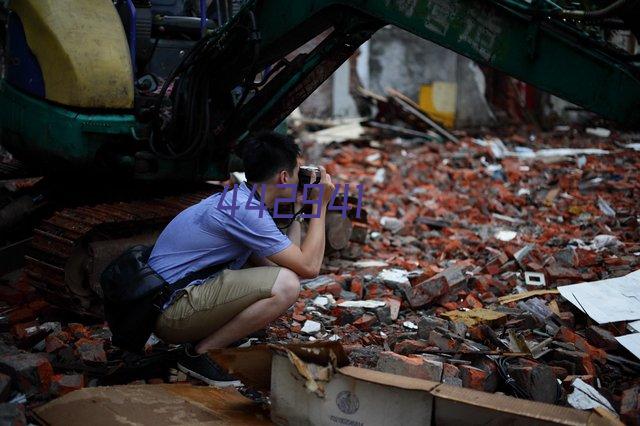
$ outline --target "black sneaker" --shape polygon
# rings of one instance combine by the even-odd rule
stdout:
[[[178,369],[191,376],[211,385],[219,387],[242,386],[241,382],[228,374],[206,354],[197,354],[191,345],[185,345],[184,350],[179,359],[177,365]]]

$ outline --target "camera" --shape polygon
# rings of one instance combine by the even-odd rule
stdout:
[[[314,184],[319,184],[321,177],[320,169],[315,166],[300,166],[298,176],[299,180],[298,185],[298,190],[303,191],[305,185]]]

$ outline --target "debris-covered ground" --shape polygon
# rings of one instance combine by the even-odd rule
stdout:
[[[354,365],[486,391],[581,408],[603,406],[620,414],[623,422],[637,424],[640,420],[640,360],[632,354],[635,330],[631,320],[640,318],[637,301],[611,310],[612,300],[639,297],[640,278],[629,277],[600,284],[612,289],[601,303],[586,291],[570,302],[560,295],[556,287],[627,276],[640,268],[639,179],[640,153],[626,145],[630,141],[616,133],[606,137],[568,128],[549,133],[516,130],[503,134],[452,135],[457,142],[426,132],[415,136],[373,123],[362,135],[358,125],[345,136],[333,137],[329,128],[321,137],[296,127],[310,162],[324,164],[336,183],[363,184],[362,203],[363,219],[353,221],[349,245],[340,250],[328,250],[321,277],[304,282],[298,303],[255,341],[290,342],[317,340],[340,340]],[[47,304],[22,276],[8,276],[0,287],[2,333],[0,339],[0,414],[8,419],[18,419],[24,411],[78,388],[117,383],[156,383],[187,380],[172,369],[172,357],[153,358],[167,349],[160,342],[148,346],[149,358],[130,360],[110,344],[110,332],[104,324],[72,316]],[[594,313],[592,305],[603,308]]]
[[[616,137],[604,138],[562,128],[553,133],[489,135],[480,139],[462,135],[459,143],[369,136],[326,145],[314,160],[324,165],[338,183],[364,184],[363,206],[368,214],[368,233],[354,232],[349,247],[329,255],[322,276],[304,283],[300,299],[293,311],[268,331],[271,339],[278,342],[328,339],[342,342],[356,365],[493,392],[498,391],[529,399],[584,408],[603,405],[620,413],[624,422],[639,422],[640,361],[615,339],[636,331],[624,321],[597,323],[558,294],[557,286],[621,277],[639,269],[640,255],[638,152],[614,143]],[[314,134],[301,134],[313,151]],[[633,293],[637,298],[640,281],[637,277]]]

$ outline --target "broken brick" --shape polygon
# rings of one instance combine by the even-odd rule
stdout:
[[[66,375],[59,374],[53,376],[52,379],[51,390],[53,394],[57,396],[61,396],[73,391],[81,389],[85,386],[84,376],[80,374]]]
[[[30,396],[40,393],[45,393],[49,391],[53,370],[48,358],[44,355],[40,354],[21,352],[21,353],[5,355],[0,357],[0,370],[10,376],[13,382],[20,391]]]
[[[606,352],[603,350],[595,347],[588,343],[587,340],[577,334],[568,328],[563,325],[559,330],[556,336],[559,340],[569,343],[573,343],[578,349],[587,353],[590,357],[603,363],[607,362],[606,361]]]
[[[427,341],[421,340],[411,340],[407,339],[409,340],[404,340],[398,343],[394,346],[394,352],[404,355],[419,353],[420,352],[427,349],[434,348]]]
[[[373,325],[377,322],[377,318],[375,315],[369,314],[365,314],[353,321],[353,326],[354,326],[359,329],[365,331],[370,330]]]
[[[614,350],[619,348],[619,344],[615,337],[612,333],[605,329],[597,326],[591,326],[586,329],[586,336],[588,341],[593,345],[599,348],[607,350]]]
[[[640,387],[637,386],[623,391],[620,403],[620,412],[621,418],[624,422],[624,424],[631,425],[640,425]]]
[[[67,328],[69,333],[76,339],[86,338],[90,337],[90,333],[88,329],[83,325],[78,323],[69,323]]]
[[[15,403],[2,403],[0,406],[0,424],[4,426],[26,426],[27,424],[24,405]]]
[[[400,355],[393,352],[381,352],[378,359],[376,369],[387,373],[433,381],[440,381],[442,376],[443,366],[442,362],[426,359],[418,355],[408,356]]]
[[[549,366],[542,364],[534,366],[510,366],[508,369],[509,374],[516,382],[523,389],[530,395],[533,400],[541,402],[551,403],[555,403],[558,398],[558,385],[557,378]]]
[[[459,368],[452,364],[444,363],[443,365],[443,369],[442,382],[450,385],[455,386],[462,387],[462,380],[460,377],[460,372]]]
[[[76,350],[82,361],[90,364],[103,363],[107,363],[107,358],[102,341],[93,340],[85,338],[80,338],[75,344]]]
[[[486,381],[488,376],[487,372],[481,369],[468,365],[460,365],[459,368],[463,387],[483,391],[485,391],[486,387]]]
[[[448,293],[449,289],[449,286],[444,275],[439,274],[413,287],[408,294],[408,301],[413,308],[418,308],[426,305],[435,299]]]

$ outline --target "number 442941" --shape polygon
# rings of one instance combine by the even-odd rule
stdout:
[[[351,188],[349,184],[336,184],[327,207],[327,211],[333,211],[340,212],[345,219],[351,207],[348,202]],[[221,210],[229,210],[232,218],[240,207],[238,204],[237,195],[238,185],[236,183],[231,190],[226,184],[218,201],[217,208]],[[302,191],[302,206],[308,205],[321,207],[322,200],[324,195],[324,186],[320,184],[305,184]],[[279,207],[283,204],[289,204],[295,202],[298,187],[294,184],[277,184],[278,189],[290,189],[292,196],[288,197],[280,197],[275,199],[273,213],[273,218],[278,218],[289,219],[293,218],[293,213],[279,213]],[[254,186],[245,204],[245,209],[250,210],[258,210],[260,219],[262,217],[267,208],[263,201],[256,196],[256,186]],[[355,186],[357,194],[356,199],[355,218],[361,218],[363,191],[363,184],[359,184]],[[309,214],[301,214],[302,218],[320,218],[320,208],[316,208],[315,213]],[[260,184],[260,193],[264,195],[266,187],[265,184]],[[229,192],[233,192],[230,202],[224,203]],[[312,195],[311,189],[317,189],[316,193]],[[254,200],[258,201],[258,204],[253,203]]]

